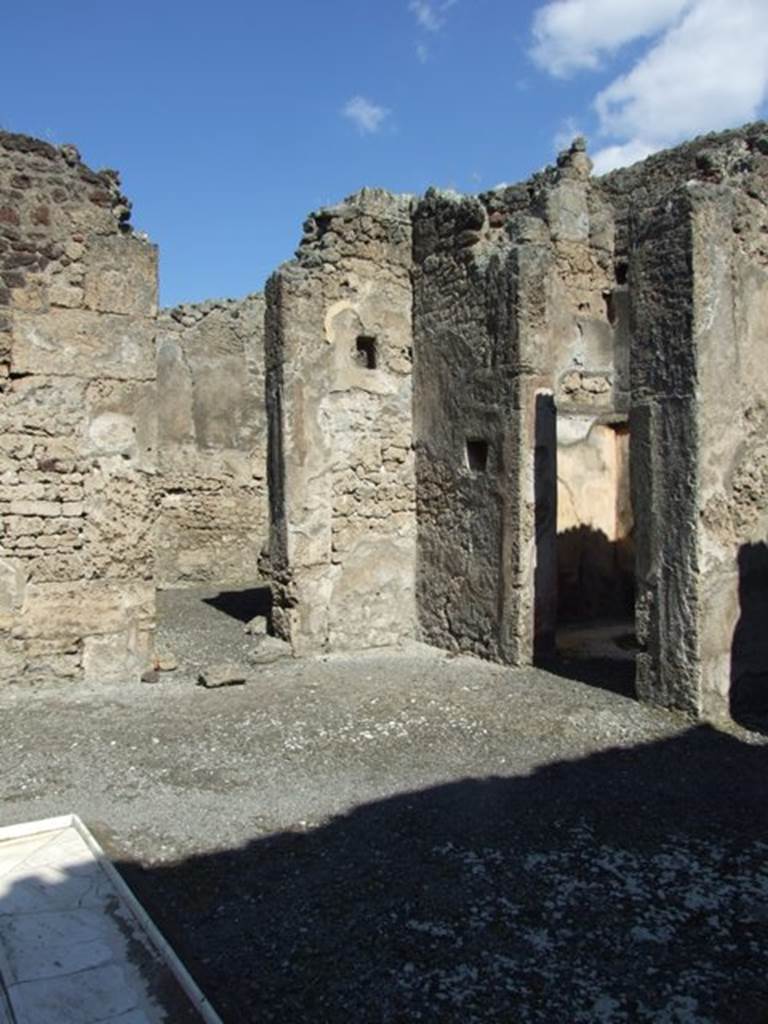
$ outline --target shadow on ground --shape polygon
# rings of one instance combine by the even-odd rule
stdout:
[[[243,623],[249,622],[257,616],[269,616],[272,605],[272,593],[269,587],[222,591],[211,597],[202,598],[204,603]]]
[[[360,806],[316,829],[274,834],[243,846],[153,869],[129,862],[118,866],[227,1022],[436,1022],[622,1022],[758,1024],[768,1023],[768,838],[765,797],[766,751],[708,727],[696,727],[675,738],[549,765],[526,777],[466,779]]]
[[[590,657],[570,658],[560,654],[556,654],[548,657],[537,659],[537,666],[561,678],[576,681],[629,698],[636,698],[635,673],[635,664],[633,660],[623,660],[607,657]]]

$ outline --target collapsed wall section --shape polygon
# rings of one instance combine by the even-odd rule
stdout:
[[[291,642],[296,653],[391,644],[416,634],[414,585],[416,549],[414,459],[412,454],[411,199],[367,188],[336,207],[324,209],[310,217],[295,261],[281,267],[268,284],[265,338],[269,429],[270,560],[274,595],[273,628]]]
[[[243,586],[259,579],[259,557],[268,535],[268,508],[266,478],[266,418],[264,398],[263,295],[251,295],[242,300],[223,300],[183,305],[163,312],[158,323],[157,352],[158,408],[158,462],[155,493],[157,516],[154,546],[154,569],[157,586],[162,588],[206,582]]]
[[[153,246],[129,233],[129,209],[114,171],[93,172],[82,163],[74,147],[57,147],[23,136],[0,133],[0,515],[0,680],[82,677],[99,681],[137,678],[150,655],[154,610],[151,533],[152,512],[151,487],[157,444],[154,426],[155,380],[156,251]]]

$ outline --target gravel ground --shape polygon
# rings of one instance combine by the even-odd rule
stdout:
[[[511,670],[468,658],[451,658],[422,647],[252,666],[247,685],[210,691],[195,685],[198,670],[217,660],[250,661],[257,645],[242,629],[264,595],[219,597],[214,590],[161,594],[160,646],[176,654],[180,668],[151,685],[8,688],[0,692],[0,824],[76,811],[97,834],[228,1024],[236,1022],[610,1022],[768,1024],[768,842],[765,790],[768,749],[762,734],[692,725],[675,716],[640,705],[621,693],[542,670]]]

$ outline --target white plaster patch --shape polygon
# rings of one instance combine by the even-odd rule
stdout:
[[[105,413],[96,417],[90,424],[88,429],[89,439],[95,452],[106,455],[128,453],[136,446],[136,427],[132,418],[123,414],[115,413]]]

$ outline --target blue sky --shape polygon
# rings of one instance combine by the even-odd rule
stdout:
[[[4,54],[0,74],[0,127],[60,142],[74,142],[91,167],[116,167],[134,207],[133,223],[160,245],[162,304],[259,291],[272,268],[292,255],[307,212],[336,201],[366,184],[419,193],[431,184],[473,192],[526,176],[553,159],[557,148],[578,132],[586,133],[600,169],[631,161],[697,132],[726,127],[766,114],[768,79],[768,0],[315,0],[190,2],[134,0],[127,5],[40,0],[34,5],[11,4],[3,13]]]

